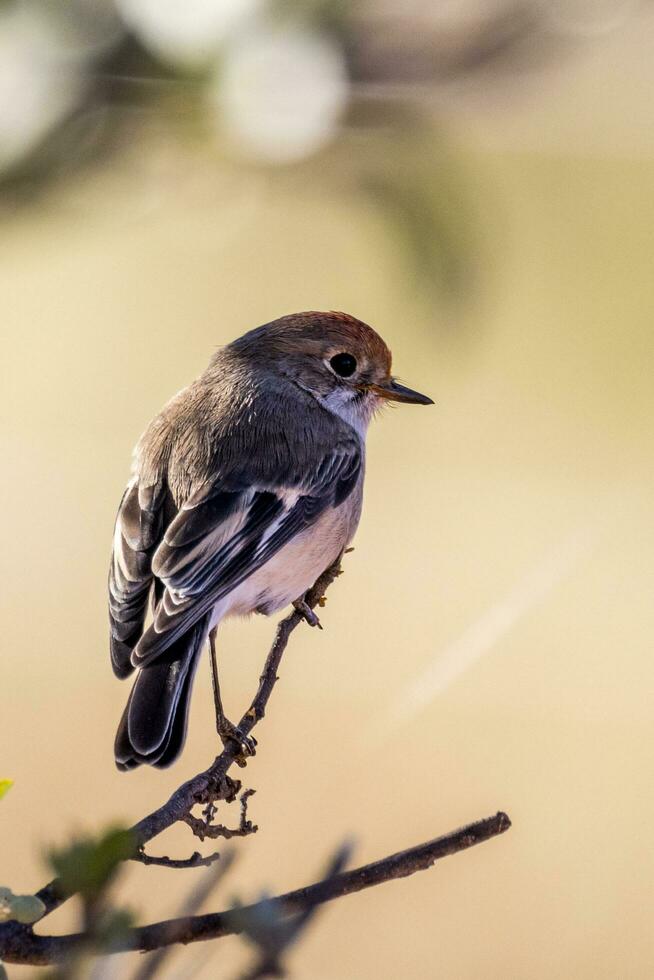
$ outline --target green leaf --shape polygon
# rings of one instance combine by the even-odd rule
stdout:
[[[13,780],[9,779],[0,779],[0,799],[2,799],[13,785]]]
[[[31,924],[39,920],[45,912],[45,905],[38,897],[31,895],[14,895],[10,888],[0,887],[0,921],[14,920],[24,924]]]
[[[80,893],[85,899],[93,899],[99,895],[112,879],[120,863],[133,856],[136,850],[136,843],[132,832],[122,828],[111,828],[95,839],[89,836],[77,838],[66,848],[51,851],[48,856],[50,864],[62,883],[63,888],[67,894]]]

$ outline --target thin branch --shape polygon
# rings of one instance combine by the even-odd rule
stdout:
[[[112,952],[134,950],[151,951],[176,943],[186,944],[237,934],[243,931],[243,916],[255,916],[263,908],[273,908],[281,915],[292,916],[329,901],[396,879],[408,876],[430,867],[438,860],[467,849],[503,833],[511,826],[508,816],[501,811],[494,816],[472,823],[450,833],[354,870],[338,874],[331,878],[249,906],[224,912],[173,919],[127,930],[112,948]],[[6,962],[39,965],[47,965],[60,960],[85,941],[85,936],[79,933],[62,936],[36,936],[28,928],[13,941],[10,936],[0,947],[0,953]]]
[[[131,859],[145,865],[166,867],[170,868],[179,869],[203,867],[209,867],[221,858],[221,854],[217,852],[204,856],[197,851],[187,858],[174,859],[164,855],[159,856],[147,854],[144,850],[141,850]]]

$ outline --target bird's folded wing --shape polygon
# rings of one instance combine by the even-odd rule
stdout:
[[[162,481],[153,485],[140,485],[133,479],[125,491],[117,514],[109,579],[110,648],[113,669],[117,676],[126,677],[132,672],[131,653],[142,633],[153,578],[151,566],[153,554],[163,535],[165,489]]]
[[[359,442],[355,437],[344,439],[329,453],[317,460],[301,484],[287,487],[249,486],[246,473],[227,480],[223,478],[202,487],[188,499],[168,526],[152,559],[152,572],[164,588],[155,609],[154,621],[139,641],[132,655],[132,665],[141,667],[160,657],[179,636],[189,629],[219,601],[271,558],[296,535],[312,525],[327,508],[339,506],[353,490],[359,478],[362,462]]]

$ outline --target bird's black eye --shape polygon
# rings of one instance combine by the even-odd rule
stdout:
[[[357,365],[356,357],[346,352],[335,354],[330,360],[330,364],[336,374],[342,377],[350,377],[356,371]]]

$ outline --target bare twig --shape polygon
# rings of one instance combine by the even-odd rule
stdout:
[[[256,916],[261,904],[273,908],[282,915],[292,916],[329,901],[429,868],[438,860],[486,841],[505,832],[511,825],[508,816],[502,811],[493,816],[465,826],[453,832],[372,863],[277,897],[236,910],[174,919],[126,930],[112,948],[112,952],[132,950],[151,951],[176,943],[185,944],[233,935],[242,931],[241,915]],[[7,938],[0,946],[0,954],[6,962],[40,965],[47,965],[60,960],[85,941],[84,933],[59,936],[36,936],[30,929],[25,929],[20,936]]]
[[[144,850],[140,850],[132,859],[145,865],[166,867],[170,868],[179,869],[203,867],[209,867],[221,858],[221,854],[217,852],[204,856],[196,851],[187,858],[176,859],[163,855],[158,856],[147,854]]]

